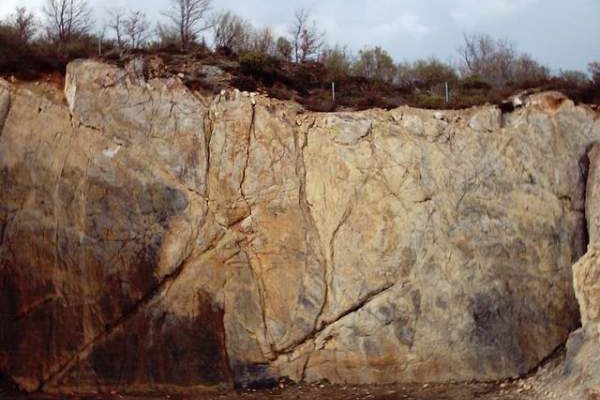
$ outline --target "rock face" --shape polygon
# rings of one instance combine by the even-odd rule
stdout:
[[[571,335],[567,344],[567,356],[563,378],[559,382],[559,391],[564,391],[564,399],[573,399],[596,400],[600,394],[600,250],[600,243],[596,243],[588,252],[574,267],[574,278],[577,297],[581,306],[583,326]]]
[[[324,114],[306,113],[296,105],[232,91],[210,99],[198,97],[175,79],[145,81],[133,67],[125,71],[88,60],[69,64],[65,93],[67,104],[58,104],[4,83],[0,87],[0,283],[0,374],[27,390],[110,390],[114,388],[199,387],[264,383],[284,376],[296,380],[368,383],[415,381],[484,380],[518,376],[532,369],[564,341],[580,320],[571,280],[571,266],[585,252],[587,238],[585,202],[588,146],[600,138],[600,123],[593,112],[553,93],[531,97],[523,108],[504,116],[496,107],[440,112],[410,109]]]
[[[596,144],[591,149],[589,153],[589,172],[586,201],[586,208],[590,237],[590,246],[587,253],[573,266],[574,287],[580,307],[582,327],[570,335],[567,345],[567,354],[563,374],[554,384],[553,390],[560,394],[560,397],[566,400],[595,400],[600,398],[600,218],[600,145]]]

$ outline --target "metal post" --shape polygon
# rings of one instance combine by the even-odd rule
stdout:
[[[332,100],[335,105],[336,98],[335,97],[335,82],[332,82]]]
[[[447,104],[449,101],[449,91],[448,82],[445,82],[445,100]]]

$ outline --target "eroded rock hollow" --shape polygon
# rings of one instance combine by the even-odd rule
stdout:
[[[587,155],[593,143],[600,139],[600,122],[594,112],[553,93],[529,97],[525,106],[507,114],[492,106],[459,111],[429,111],[405,108],[324,114],[308,113],[293,104],[232,90],[210,99],[191,92],[177,79],[147,81],[133,69],[121,69],[91,61],[77,61],[68,66],[64,105],[0,82],[0,373],[26,390],[106,390],[116,387],[200,387],[216,385],[246,385],[286,377],[294,380],[369,383],[482,380],[516,377],[531,370],[563,343],[580,322],[570,268],[586,251],[588,236],[586,217],[597,218],[600,212],[586,206],[586,177],[597,157]]]

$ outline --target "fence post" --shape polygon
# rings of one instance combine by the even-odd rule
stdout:
[[[334,105],[336,100],[335,86],[335,82],[332,82],[331,86],[332,90],[332,101]]]
[[[448,82],[445,82],[445,100],[447,104],[449,101],[449,91]]]

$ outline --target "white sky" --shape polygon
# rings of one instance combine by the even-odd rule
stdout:
[[[429,57],[433,54],[446,62],[456,58],[456,48],[460,45],[463,33],[484,32],[497,37],[507,37],[517,44],[519,50],[529,53],[555,71],[559,69],[576,69],[585,70],[589,61],[600,61],[600,0],[289,0],[285,1],[267,0],[214,0],[214,10],[230,10],[248,19],[257,26],[271,25],[278,33],[285,33],[295,10],[300,7],[309,8],[318,24],[326,32],[328,43],[347,45],[353,51],[372,45],[380,45],[391,53],[397,61]],[[98,22],[104,22],[103,12],[108,8],[115,6],[134,9],[142,9],[153,21],[161,18],[160,11],[169,7],[169,0],[88,0],[98,14]],[[4,16],[19,4],[40,10],[45,0],[0,0],[0,16]]]

